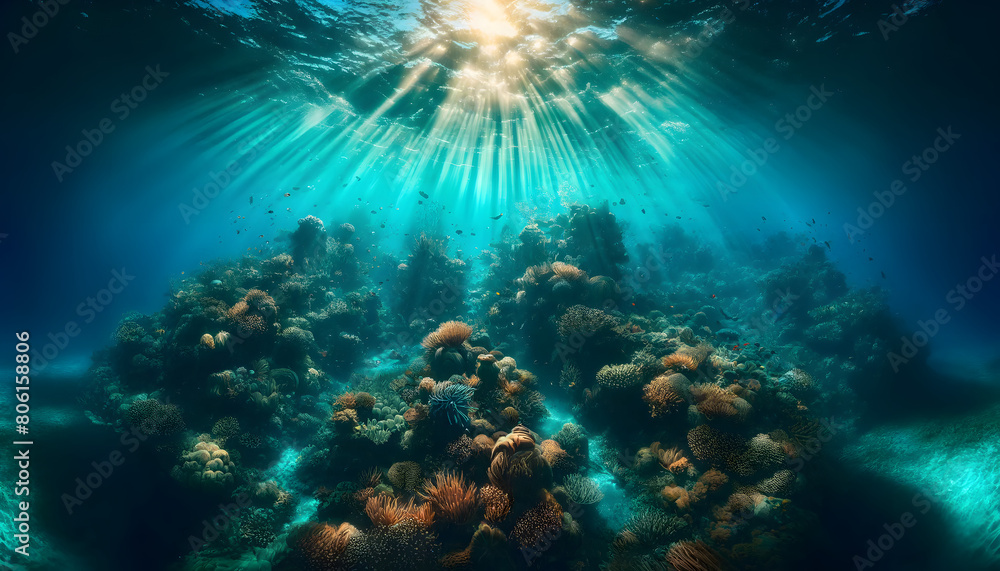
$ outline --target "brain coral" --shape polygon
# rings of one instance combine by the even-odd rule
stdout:
[[[193,486],[214,489],[224,488],[233,484],[234,480],[233,472],[235,465],[230,459],[228,452],[213,442],[198,442],[193,449],[182,456],[183,464],[174,468],[173,475],[179,480]]]
[[[387,474],[390,481],[397,488],[408,491],[413,491],[421,483],[422,479],[421,466],[415,462],[409,461],[405,461],[392,464],[389,469]]]

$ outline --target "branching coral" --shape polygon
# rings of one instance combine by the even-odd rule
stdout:
[[[710,419],[723,418],[730,418],[741,421],[746,419],[752,407],[748,402],[728,390],[711,383],[694,385],[691,389],[691,393],[697,404],[697,409]]]
[[[252,289],[245,295],[243,299],[232,306],[228,312],[228,317],[234,325],[238,327],[237,333],[243,335],[267,332],[271,330],[277,310],[274,300],[266,292],[256,289]]]
[[[466,483],[463,475],[446,472],[440,472],[435,475],[435,479],[433,483],[429,480],[425,483],[424,490],[420,495],[433,507],[435,515],[442,521],[457,524],[465,524],[475,516],[478,506],[476,493],[477,489],[473,482]]]
[[[652,417],[667,414],[681,408],[685,401],[678,391],[668,375],[662,375],[657,377],[643,388],[643,399],[648,403]]]

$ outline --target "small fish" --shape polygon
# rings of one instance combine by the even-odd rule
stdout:
[[[679,220],[682,219],[682,218],[683,217],[679,216],[674,217]]]
[[[811,223],[815,224],[816,222],[814,218],[810,220],[813,222]]]
[[[272,210],[268,210],[269,215],[270,214],[272,214],[275,212]]]
[[[832,248],[829,242],[828,241],[824,241],[824,243],[828,249],[832,251]]]
[[[733,350],[739,350],[739,345],[734,345],[733,348]]]
[[[759,342],[756,342],[754,343],[755,347],[760,347],[760,346]]]
[[[360,176],[355,175],[356,180],[360,181],[360,179],[361,181]]]
[[[378,213],[374,210],[371,210],[370,213],[372,214],[376,214]]]
[[[460,229],[458,229],[455,232],[455,233],[460,235],[464,232]]]
[[[496,216],[492,217],[490,218],[494,220],[499,220],[503,215],[503,213],[500,214]]]
[[[422,191],[419,191],[419,195],[423,197],[424,199],[428,199],[429,197],[430,196],[426,193]]]
[[[761,215],[761,219],[764,221],[766,221],[766,217],[762,216]]]
[[[326,356],[327,358],[327,351],[320,351],[320,355],[325,358]]]
[[[286,192],[283,196],[286,197],[290,197],[291,195],[291,194]]]
[[[423,205],[421,204],[423,204],[423,200],[419,200],[418,203],[419,204]]]
[[[716,294],[712,294],[711,298],[712,297],[714,299],[716,298]]]
[[[625,205],[626,203],[624,199],[622,197],[619,202],[620,205]]]
[[[750,345],[750,343],[744,343],[743,345],[744,347]]]
[[[253,202],[253,196],[250,196],[249,199],[249,203],[252,204]]]
[[[297,186],[295,186],[294,185],[293,190],[298,190],[301,188]]]
[[[646,213],[645,209],[641,209],[641,213],[644,214]]]
[[[883,270],[882,272],[881,270],[881,276],[883,279],[887,279],[886,275]]]

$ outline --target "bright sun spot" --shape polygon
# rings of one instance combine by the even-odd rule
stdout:
[[[471,0],[468,15],[470,28],[489,38],[504,37],[512,37],[517,35],[517,29],[509,22],[504,8],[494,0]]]

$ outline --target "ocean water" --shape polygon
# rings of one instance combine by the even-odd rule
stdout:
[[[996,7],[956,2],[597,2],[558,0],[430,0],[421,2],[217,1],[106,3],[48,0],[5,3],[4,189],[0,210],[4,353],[17,376],[0,398],[7,415],[0,562],[13,569],[1000,569],[997,379],[1000,369],[996,159]]]

